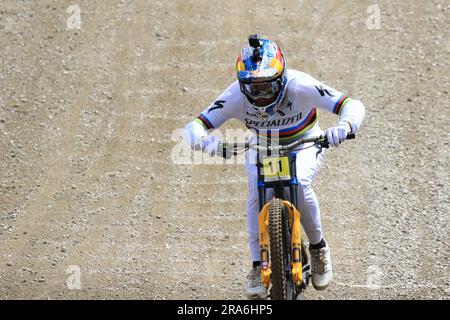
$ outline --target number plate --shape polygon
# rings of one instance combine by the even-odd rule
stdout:
[[[286,155],[286,157],[271,157],[262,159],[263,171],[264,181],[267,182],[282,180],[289,180],[291,179],[289,163],[289,159]]]

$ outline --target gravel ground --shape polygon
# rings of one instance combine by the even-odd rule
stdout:
[[[0,12],[0,299],[242,299],[250,262],[245,222],[246,180],[243,165],[175,165],[170,158],[175,143],[172,133],[186,124],[234,80],[234,64],[238,51],[248,34],[258,32],[276,40],[283,47],[291,68],[302,70],[364,102],[368,114],[357,140],[330,151],[314,186],[321,204],[325,234],[331,246],[335,277],[332,285],[326,292],[316,292],[311,286],[305,295],[305,299],[450,299],[449,255],[449,117],[450,3],[446,1],[349,1],[330,0],[285,2],[261,1],[101,1],[76,0],[81,12],[81,29],[67,28],[73,13],[66,11],[75,1],[1,1]],[[381,22],[374,30],[367,21],[373,9],[380,8]],[[319,114],[323,129],[336,121],[333,115]],[[240,123],[230,122],[225,128],[244,128]]]

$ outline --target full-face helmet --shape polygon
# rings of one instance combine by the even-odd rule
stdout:
[[[249,102],[260,115],[264,117],[269,117],[275,113],[279,108],[283,101],[286,89],[286,63],[281,49],[273,42],[267,39],[262,39],[257,35],[250,35],[249,42],[241,51],[236,63],[237,73],[241,91],[245,96]]]

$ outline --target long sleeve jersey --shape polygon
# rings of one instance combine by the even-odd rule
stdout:
[[[246,127],[254,132],[258,138],[267,138],[276,135],[282,145],[295,141],[301,137],[313,134],[319,135],[321,131],[318,125],[317,108],[339,115],[338,125],[348,125],[352,134],[357,132],[364,118],[365,109],[362,103],[352,99],[340,92],[327,86],[305,73],[289,69],[286,74],[287,78],[287,86],[286,95],[280,107],[276,113],[267,119],[262,118],[241,92],[238,80],[232,84],[208,107],[193,121],[188,124],[185,129],[185,140],[193,148],[205,150],[205,143],[201,144],[200,141],[207,136],[210,130],[217,129],[229,119],[239,119]]]

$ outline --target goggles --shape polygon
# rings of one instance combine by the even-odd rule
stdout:
[[[282,84],[282,79],[278,77],[278,79],[270,81],[262,82],[242,83],[242,89],[243,93],[249,97],[254,100],[261,99],[268,99],[272,98],[278,94],[281,88]]]

